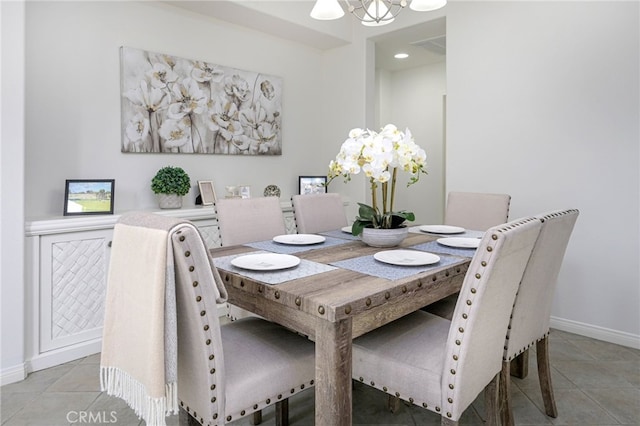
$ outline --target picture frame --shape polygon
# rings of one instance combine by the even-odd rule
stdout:
[[[113,214],[114,210],[115,190],[115,179],[66,179],[65,184],[64,209],[63,216],[86,215]]]
[[[198,185],[202,202],[202,205],[213,205],[216,200],[216,196],[214,186],[212,181],[198,181]]]
[[[327,192],[327,176],[299,176],[299,195],[312,194],[318,194]]]

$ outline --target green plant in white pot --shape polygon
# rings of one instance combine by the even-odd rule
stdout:
[[[189,175],[180,167],[167,166],[160,169],[152,179],[151,184],[151,188],[154,193],[158,195],[159,206],[164,209],[177,208],[182,208],[182,197],[189,192],[191,183]]]

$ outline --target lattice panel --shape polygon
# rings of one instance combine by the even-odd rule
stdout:
[[[66,241],[53,244],[51,253],[52,259],[52,339],[59,338],[102,326],[104,301],[106,285],[106,274],[107,262],[104,238]]]
[[[222,246],[221,245],[221,241],[219,233],[218,227],[214,225],[210,226],[199,226],[198,228],[205,241],[206,246],[210,249]]]
[[[297,229],[294,216],[291,214],[285,214],[284,217],[285,222],[285,226],[287,234],[293,234],[297,233]]]

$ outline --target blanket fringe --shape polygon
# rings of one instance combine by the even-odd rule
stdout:
[[[115,367],[107,367],[101,366],[100,371],[100,383],[102,391],[106,391],[108,395],[115,396],[124,400],[134,411],[138,416],[144,420],[148,426],[166,426],[165,417],[172,414],[178,414],[177,382],[170,383],[165,385],[165,397],[153,398],[148,395],[144,386],[137,380],[125,372]]]

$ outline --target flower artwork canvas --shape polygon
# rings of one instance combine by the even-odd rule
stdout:
[[[280,155],[282,151],[281,120],[282,78],[218,65],[209,62],[188,59],[126,47],[121,47],[122,153],[177,153],[255,155]]]

